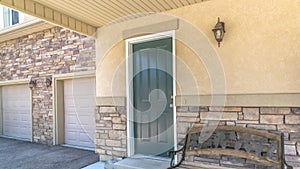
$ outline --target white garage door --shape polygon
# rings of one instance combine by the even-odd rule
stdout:
[[[94,142],[95,122],[94,118],[95,104],[95,78],[83,78],[79,79],[67,80],[64,83],[64,97],[65,119],[65,143],[71,145],[87,147],[94,147]]]
[[[4,86],[2,89],[2,97],[3,119],[3,135],[6,136],[15,138],[20,139],[31,140],[32,136],[31,132],[31,128],[30,97],[30,90],[28,86],[29,85],[14,85],[12,86]]]

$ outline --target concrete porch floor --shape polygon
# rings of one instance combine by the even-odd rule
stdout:
[[[105,163],[103,168],[98,168],[101,169],[166,169],[168,168],[170,163],[170,159],[166,158],[155,157],[151,156],[136,155],[130,158],[127,158],[113,164],[111,164]],[[198,163],[196,167],[199,169],[209,169],[207,168],[214,169],[232,169],[232,168],[217,166],[202,164]],[[96,169],[94,168],[85,168],[88,169]]]
[[[65,169],[78,169],[82,168],[99,161],[99,156],[92,151],[84,150],[73,148],[61,146],[51,146],[40,144],[27,142],[4,138],[0,138],[0,168],[3,169]]]
[[[152,168],[159,169],[167,169],[169,166],[170,159],[156,157],[140,155],[136,155],[130,158],[127,158],[115,163],[112,165],[106,165],[104,166],[108,169],[154,169]]]

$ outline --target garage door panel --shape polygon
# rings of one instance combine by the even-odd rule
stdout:
[[[69,124],[77,124],[78,120],[75,114],[67,114],[68,116],[68,118],[66,118],[66,123]]]
[[[89,96],[89,97],[85,97],[78,99],[74,99],[71,97],[69,97],[65,98],[66,102],[65,103],[69,106],[71,106],[66,108],[68,109],[74,107],[76,108],[87,107],[93,106],[94,105],[93,101],[94,103],[94,100],[92,100],[93,102],[91,102],[91,99],[89,99],[95,96]],[[80,96],[74,96],[77,97],[82,97]]]
[[[95,124],[94,120],[95,98],[95,78],[84,78],[80,79],[66,80],[64,83],[64,95],[65,117],[65,143],[80,146],[90,147],[94,147],[94,136]]]
[[[89,116],[80,116],[78,119],[77,116],[70,116],[66,122],[67,123],[67,127],[70,125],[78,125],[78,126],[82,125],[86,125],[90,123],[90,121],[91,117]]]
[[[65,132],[67,133],[65,134],[68,139],[68,141],[73,141],[73,142],[77,140],[76,138],[77,138],[76,134],[77,134],[74,130],[73,132],[71,131],[67,131],[69,132]]]
[[[71,115],[76,115],[76,117],[79,113],[81,116],[81,113],[84,113],[91,114],[91,111],[86,111],[91,109],[89,108],[91,107],[81,108],[78,106],[79,107],[74,107],[67,109],[64,110],[68,112],[65,113]]]
[[[21,117],[21,121],[23,122],[27,122],[26,123],[30,120],[26,114],[23,114]]]
[[[3,135],[16,138],[31,140],[32,135],[31,132],[31,119],[30,106],[31,108],[30,101],[30,90],[27,85],[14,85],[10,86],[4,86],[2,89],[2,100],[3,122]]]
[[[79,124],[84,125],[88,125],[90,121],[90,117],[88,116],[81,116],[79,119],[81,123]]]
[[[73,108],[65,109],[65,114],[68,115],[74,115],[78,113],[76,113],[77,111],[76,107],[71,107]],[[65,104],[66,104],[66,103],[65,102]]]
[[[76,109],[73,109],[74,111],[75,112],[71,114],[70,112],[69,115],[74,116],[76,116],[79,120],[83,117],[81,116],[90,116],[90,115],[95,113],[88,110],[91,108],[79,109],[81,110],[79,110],[75,108]],[[76,114],[81,114],[79,116]]]
[[[89,135],[90,134],[84,133],[80,133],[79,138],[80,136],[80,141],[83,142],[84,142],[88,144],[92,139]]]

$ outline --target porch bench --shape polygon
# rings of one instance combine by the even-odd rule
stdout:
[[[188,131],[182,148],[178,150],[168,152],[171,158],[170,167],[167,169],[178,168],[200,168],[196,162],[188,163],[190,162],[184,162],[186,157],[204,155],[209,157],[212,156],[225,156],[244,159],[247,162],[253,165],[260,165],[269,168],[292,169],[293,167],[286,164],[284,157],[284,141],[283,134],[277,134],[266,131],[236,126],[219,126],[215,127],[193,127]],[[182,155],[178,163],[175,163],[175,156],[179,154]],[[214,168],[218,168],[218,166],[213,167]],[[220,162],[216,165],[220,165]],[[201,161],[197,163],[201,164]]]

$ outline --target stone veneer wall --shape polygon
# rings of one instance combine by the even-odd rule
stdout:
[[[237,126],[266,130],[271,131],[276,131],[283,132],[285,137],[285,158],[288,164],[292,165],[296,167],[300,167],[300,108],[286,108],[264,107],[251,108],[243,107],[227,107],[223,108],[219,107],[177,107],[177,124],[178,142],[181,142],[185,136],[185,134],[190,127],[197,125],[203,125],[209,120],[217,120],[215,119],[209,119],[207,114],[217,114],[223,111],[223,114],[219,122],[219,125]],[[210,158],[210,159],[198,157],[188,158],[189,161],[200,161],[203,163],[219,163],[223,165],[242,165],[236,161],[232,163],[228,162],[228,158],[224,160],[216,158]]]
[[[97,110],[95,116],[96,122],[95,145],[96,151],[100,156],[100,161],[105,161],[116,158],[123,157],[127,157],[127,128],[126,107],[99,106]]]
[[[207,113],[211,114],[223,112],[219,125],[223,125],[240,126],[265,130],[283,132],[285,137],[285,157],[288,163],[294,166],[300,167],[300,108],[286,108],[264,107],[249,108],[247,107],[190,107],[177,107],[177,129],[178,143],[182,142],[188,129],[196,125],[204,125],[209,120],[217,120],[215,119],[208,119]],[[125,107],[111,107],[107,106],[105,107],[98,107],[98,110],[96,114],[96,134],[95,138],[96,150],[100,155],[100,160],[104,161],[107,160],[118,157],[126,157],[126,128],[126,111]],[[217,161],[221,159],[193,157],[195,158],[187,158],[191,161],[198,161],[210,163],[216,162],[226,165],[232,165],[225,162],[229,160]]]
[[[45,84],[45,78],[57,74],[61,74],[84,71],[95,70],[95,40],[84,36],[66,29],[58,27],[53,27],[53,28],[45,30],[15,39],[0,43],[0,80],[5,81],[29,78],[31,77],[35,80],[37,80],[37,86],[32,90],[33,118],[33,132],[34,142],[53,144],[53,109],[52,105],[53,101],[53,94],[52,87],[47,88]]]

